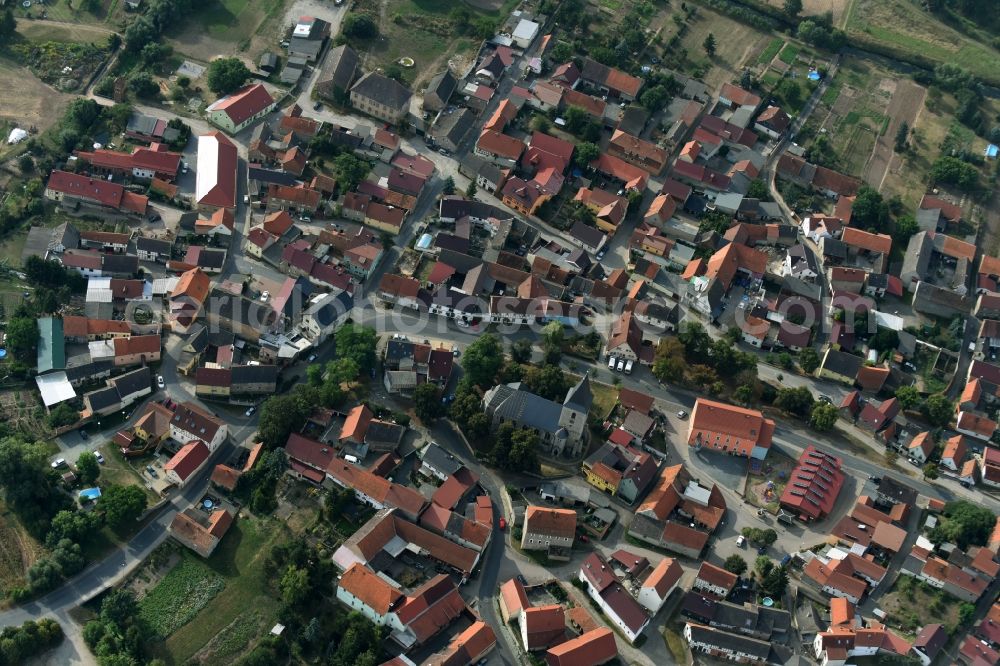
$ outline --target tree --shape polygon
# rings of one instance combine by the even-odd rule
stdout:
[[[483,16],[472,22],[472,31],[473,35],[481,39],[489,39],[495,35],[497,28],[497,24],[495,20],[489,17]]]
[[[546,116],[539,114],[532,117],[531,126],[534,131],[546,133],[551,129],[551,122]]]
[[[466,375],[472,384],[492,388],[494,379],[503,361],[503,347],[497,337],[488,333],[480,337],[467,348],[463,356],[462,366]]]
[[[931,171],[931,177],[936,183],[953,184],[960,189],[968,191],[974,189],[978,184],[978,171],[974,166],[955,157],[946,155],[938,158],[933,165]]]
[[[929,480],[934,480],[938,478],[938,466],[934,463],[927,463],[922,467],[922,472],[924,479]]]
[[[511,346],[511,358],[517,363],[523,364],[530,362],[532,354],[532,345],[530,341],[522,339],[514,342]]]
[[[534,431],[521,428],[516,428],[509,422],[501,425],[497,430],[495,443],[491,453],[495,466],[507,471],[528,472],[536,471],[538,467],[537,450],[539,443],[538,436]]]
[[[881,352],[888,352],[896,349],[899,343],[899,337],[896,331],[889,328],[882,327],[878,327],[876,334],[869,339],[869,347],[879,350]]]
[[[153,98],[158,95],[160,89],[150,73],[145,71],[138,71],[129,78],[128,84],[130,89],[140,98]]]
[[[694,321],[685,321],[678,333],[677,337],[684,346],[686,359],[694,363],[699,363],[708,360],[711,346],[711,339],[704,327],[701,323]]]
[[[478,190],[477,185],[475,180],[470,180],[469,184],[465,191],[465,196],[470,199],[474,199],[476,195]]]
[[[807,387],[799,387],[795,388],[783,388],[778,390],[774,404],[781,409],[792,414],[803,416],[810,414],[813,406],[814,400],[810,391]]]
[[[49,520],[59,511],[68,507],[69,503],[66,497],[54,484],[46,454],[41,448],[17,438],[9,437],[0,440],[0,486],[5,492],[6,504],[18,517],[23,525],[37,538],[41,539],[48,530]]]
[[[96,456],[93,452],[85,451],[78,456],[77,465],[77,473],[83,484],[93,484],[99,477],[101,470]]]
[[[414,407],[416,415],[424,424],[428,424],[443,414],[444,410],[441,400],[441,391],[434,383],[427,382],[417,386],[413,394]]]
[[[372,18],[365,14],[359,14],[353,13],[345,17],[342,26],[342,31],[345,36],[349,38],[364,39],[371,39],[378,36],[379,32],[378,26]]]
[[[97,502],[97,510],[102,512],[109,525],[116,528],[121,528],[137,520],[147,506],[147,498],[142,488],[134,485],[125,486],[117,485],[111,485],[104,489],[101,496]]]
[[[852,221],[857,220],[857,225],[866,229],[877,232],[884,230],[889,217],[889,211],[888,206],[879,192],[867,185],[861,185],[852,208]]]
[[[573,159],[578,166],[585,167],[595,160],[600,156],[601,150],[597,144],[590,142],[582,142],[576,145],[575,151]]]
[[[443,184],[443,193],[446,195],[450,195],[454,194],[455,188],[455,183],[453,177],[449,176],[445,180]]]
[[[819,366],[819,358],[815,349],[811,347],[806,347],[799,353],[798,362],[802,371],[808,374],[812,374]]]
[[[714,56],[716,52],[717,43],[713,33],[709,33],[706,37],[703,43],[703,47],[706,53],[710,58]]]
[[[930,540],[938,544],[946,542],[956,543],[960,548],[964,549],[971,545],[984,546],[989,538],[996,521],[996,517],[990,509],[965,500],[957,500],[946,504],[937,525],[929,534]]]
[[[794,19],[802,12],[803,6],[802,0],[784,0],[783,7],[783,11],[789,18]]]
[[[0,17],[0,38],[7,40],[12,38],[16,31],[16,21],[12,11],[8,6]]]
[[[601,132],[601,127],[586,110],[577,106],[569,106],[564,113],[563,117],[566,122],[566,128],[570,133],[587,142],[595,142],[599,141]]]
[[[541,333],[542,339],[542,345],[547,355],[553,352],[557,355],[553,362],[558,365],[558,356],[561,352],[565,341],[565,336],[562,323],[556,321],[552,321],[543,328]]]
[[[562,402],[571,385],[570,381],[558,365],[547,364],[540,367],[532,366],[526,367],[523,379],[524,384],[531,392],[549,400]]]
[[[831,430],[836,423],[839,415],[839,411],[836,406],[825,402],[814,405],[810,414],[810,426],[817,431],[823,432]]]
[[[56,429],[73,424],[80,420],[80,413],[67,403],[62,403],[51,410],[48,416],[47,421],[50,427]]]
[[[756,559],[754,568],[759,577],[762,579],[775,567],[771,559],[764,555],[759,555]]]
[[[900,153],[906,149],[909,136],[909,127],[905,120],[900,123],[900,124],[895,137],[895,150]]]
[[[252,74],[241,59],[233,57],[215,59],[208,67],[207,79],[210,90],[220,95],[226,95],[240,88]]]
[[[113,127],[115,131],[124,131],[133,112],[132,105],[125,103],[116,103],[115,105],[105,110],[109,124]]]
[[[788,575],[785,567],[778,566],[773,568],[761,581],[761,591],[773,598],[780,598],[783,596],[788,584]]]
[[[35,164],[33,160],[29,154],[24,154],[18,161],[18,166],[22,174],[29,174],[33,172],[35,168]]]
[[[726,570],[739,576],[743,574],[747,570],[748,566],[745,560],[739,554],[733,554],[725,560],[723,568]]]
[[[370,164],[351,153],[344,153],[337,156],[333,161],[333,168],[337,175],[337,178],[345,189],[351,190],[355,189],[360,182],[362,182],[370,170]]]
[[[337,330],[335,336],[337,354],[340,359],[352,359],[363,374],[367,374],[375,366],[376,356],[377,335],[373,328],[352,324],[348,324]]]
[[[918,389],[914,386],[902,386],[895,391],[895,396],[899,402],[900,406],[904,409],[912,409],[918,407],[922,401],[922,397]]]
[[[777,534],[774,529],[768,528],[764,529],[751,527],[742,528],[741,534],[750,542],[758,545],[771,546],[777,539]]]
[[[676,337],[662,337],[658,344],[652,367],[653,374],[661,381],[676,383],[683,379],[686,365],[684,358],[685,349],[682,343]]]
[[[73,542],[84,543],[93,537],[94,533],[100,526],[100,520],[96,513],[70,510],[61,510],[53,516],[46,538],[46,544],[50,549],[63,539],[68,539]]]
[[[639,97],[639,101],[641,105],[652,112],[656,112],[663,108],[670,97],[669,91],[662,85],[655,85],[644,90]]]
[[[921,408],[921,411],[925,418],[932,426],[939,427],[945,427],[950,423],[954,414],[954,403],[943,394],[934,394],[925,399]]]
[[[770,194],[766,185],[762,179],[756,179],[751,181],[748,187],[747,197],[767,201],[770,199]]]
[[[310,594],[309,573],[305,568],[289,565],[286,569],[281,577],[279,584],[283,601],[287,604],[294,606],[302,602]]]
[[[260,416],[258,424],[258,433],[266,448],[273,449],[285,445],[289,435],[299,427],[305,419],[309,417],[319,404],[319,396],[315,388],[300,384],[293,392],[282,395],[273,395],[265,401],[260,411]]]
[[[958,614],[958,623],[962,626],[970,625],[974,621],[976,613],[976,607],[973,603],[964,602],[959,605]]]

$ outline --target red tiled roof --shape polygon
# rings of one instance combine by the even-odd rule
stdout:
[[[760,97],[744,89],[727,82],[722,85],[719,95],[741,106],[752,106],[756,107],[761,101]]]
[[[491,130],[484,130],[481,134],[477,143],[477,148],[484,152],[514,160],[519,159],[525,147],[522,141],[513,137]]]
[[[226,136],[219,131],[214,131],[199,137],[199,151],[202,150],[201,139],[213,140],[218,144],[214,161],[210,164],[199,155],[199,173],[197,177],[199,182],[212,183],[211,187],[202,193],[197,203],[222,208],[233,208],[236,204],[236,175],[238,160],[237,148]],[[214,181],[204,170],[210,167],[215,168]]]
[[[113,208],[138,213],[144,213],[148,205],[148,198],[128,192],[119,184],[100,179],[94,179],[81,175],[57,170],[51,173],[46,188]]]
[[[698,397],[692,414],[688,440],[689,446],[698,441],[704,446],[719,448],[724,446],[740,455],[749,456],[755,447],[769,448],[775,425],[773,420],[765,419],[760,412]]]
[[[174,471],[182,482],[187,480],[193,472],[199,468],[207,459],[210,453],[206,445],[201,440],[195,440],[182,447],[164,466],[164,471]]]
[[[649,175],[646,171],[621,159],[603,152],[598,158],[590,163],[590,167],[625,184],[626,189],[645,190]]]
[[[337,585],[360,600],[377,614],[383,616],[395,608],[398,612],[400,602],[406,601],[406,597],[397,589],[360,563],[355,563],[342,574]]]
[[[274,100],[262,84],[253,84],[244,87],[210,105],[206,111],[222,111],[230,118],[234,125],[239,125],[274,103]]]
[[[708,562],[702,562],[696,577],[696,581],[703,581],[710,585],[720,587],[725,589],[727,594],[735,585],[738,579],[737,575],[722,568],[716,566]]]
[[[852,227],[848,227],[843,230],[841,238],[842,242],[850,246],[885,255],[890,253],[892,245],[892,237],[884,234],[875,234]]]
[[[586,632],[575,638],[548,649],[545,655],[545,660],[548,666],[597,666],[617,657],[618,653],[617,647],[613,632],[609,628],[601,627]]]

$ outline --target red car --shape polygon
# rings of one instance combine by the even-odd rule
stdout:
[[[504,517],[500,517],[499,522],[499,527],[501,530],[505,530],[506,526],[506,521]]]

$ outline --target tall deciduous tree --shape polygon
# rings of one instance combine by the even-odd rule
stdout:
[[[208,68],[208,87],[217,94],[228,94],[240,88],[252,74],[243,62],[237,58],[230,57],[217,59],[211,62]]]

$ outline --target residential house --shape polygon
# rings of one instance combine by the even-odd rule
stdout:
[[[277,103],[262,84],[251,84],[221,98],[207,107],[206,111],[209,121],[231,134],[236,134],[273,111]]]
[[[768,106],[765,110],[760,113],[755,121],[754,128],[757,131],[762,132],[771,138],[777,140],[786,132],[791,122],[790,118],[780,107],[772,106]]]
[[[568,554],[573,545],[577,526],[577,516],[574,510],[552,508],[541,506],[528,506],[525,511],[522,531],[521,546],[522,550],[542,550],[547,551],[550,558],[554,556],[568,558]]]
[[[771,652],[771,644],[765,641],[719,630],[714,628],[688,622],[683,628],[683,636],[693,651],[705,653],[716,659],[723,659],[740,663],[764,664],[769,663],[769,656]]]
[[[635,101],[643,84],[643,79],[634,77],[614,68],[609,67],[588,57],[583,62],[580,78],[585,83],[607,95],[620,98],[626,101]]]
[[[645,170],[652,175],[658,175],[665,168],[669,155],[668,151],[659,146],[643,140],[619,130],[614,130],[608,148],[608,153]]]
[[[684,571],[677,561],[669,557],[664,557],[660,561],[644,579],[637,594],[637,600],[651,615],[655,615],[662,607],[672,592],[677,589]]]
[[[313,63],[317,60],[327,39],[330,35],[331,27],[330,23],[321,19],[310,16],[301,16],[296,23],[289,40],[288,53],[290,57],[301,57]]]
[[[163,144],[155,142],[148,147],[136,147],[131,154],[101,149],[91,151],[75,151],[75,156],[88,163],[91,169],[97,173],[107,173],[147,180],[155,178],[168,182],[174,181],[180,168],[181,154],[169,151]]]
[[[45,187],[44,194],[47,199],[58,202],[64,208],[75,210],[83,208],[103,212],[137,216],[145,215],[148,208],[148,197],[139,195],[127,190],[120,184],[77,174],[56,170],[51,173]]]
[[[391,124],[399,124],[408,113],[411,91],[401,84],[376,72],[369,72],[361,77],[350,89],[350,98],[352,106],[361,111]]]
[[[210,452],[214,452],[228,436],[228,425],[224,422],[192,402],[186,402],[177,404],[170,422],[170,436],[174,441],[187,443],[196,440],[204,442],[207,446]]]
[[[183,487],[206,463],[210,455],[210,450],[203,441],[195,439],[182,447],[164,466],[165,477],[170,482],[178,487]]]
[[[234,521],[234,516],[228,508],[218,508],[210,510],[206,510],[200,506],[192,506],[182,512],[176,513],[168,528],[169,534],[182,544],[195,552],[202,557],[207,558],[211,556]]]
[[[596,553],[591,553],[583,560],[578,578],[586,587],[588,594],[614,626],[619,630],[630,643],[634,643],[649,623],[649,616],[644,608],[625,589],[612,571],[610,566],[604,558]]]
[[[737,575],[707,562],[702,562],[692,586],[693,589],[721,600],[726,598],[732,591],[739,579]]]
[[[689,446],[702,447],[735,455],[763,460],[770,448],[775,426],[774,420],[765,418],[760,412],[698,397],[690,419],[687,441]]]
[[[423,106],[425,110],[436,111],[440,111],[446,107],[450,98],[458,86],[458,81],[447,67],[444,71],[434,76],[429,82],[423,94]]]
[[[609,442],[605,444],[583,462],[583,469],[586,480],[596,487],[619,497],[630,504],[634,503],[643,493],[653,480],[657,471],[656,461],[651,455],[630,446],[631,436],[628,443],[621,445]]]
[[[625,197],[619,196],[602,189],[581,187],[573,199],[579,201],[595,212],[595,219],[598,229],[612,235],[616,232],[620,224],[624,221],[628,208],[628,201]]]
[[[613,632],[609,629],[601,627],[589,630],[574,638],[548,649],[545,655],[545,663],[549,666],[599,666],[617,658],[618,652]]]

